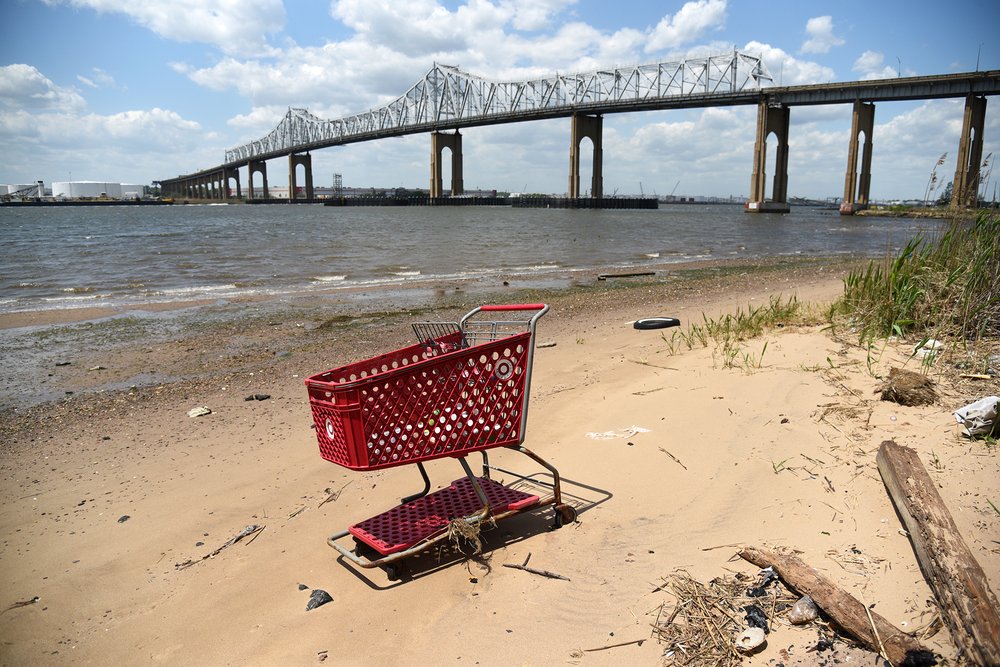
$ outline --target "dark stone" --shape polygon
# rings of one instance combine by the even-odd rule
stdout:
[[[333,601],[333,598],[325,591],[321,589],[314,589],[307,604],[306,611],[311,610]]]
[[[743,608],[749,627],[756,627],[762,629],[765,633],[769,633],[769,629],[766,616],[761,608],[757,604],[744,606]]]
[[[72,362],[67,361],[63,361],[61,362],[57,362],[54,366],[60,367],[67,366],[71,365]]]
[[[301,584],[298,584],[298,590],[302,591],[303,590],[307,590],[309,587],[307,585],[303,584],[299,583]]]
[[[127,521],[131,518],[130,515],[125,514],[127,515],[123,515],[116,521],[119,523],[123,523]]]

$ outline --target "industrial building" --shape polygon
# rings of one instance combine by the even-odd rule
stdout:
[[[132,199],[141,198],[146,190],[144,185],[90,181],[67,181],[65,182],[53,182],[51,190],[52,197],[74,199],[86,198],[91,199],[105,198],[114,199]]]

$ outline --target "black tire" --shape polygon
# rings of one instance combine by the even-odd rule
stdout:
[[[633,328],[639,330],[651,330],[668,328],[681,325],[679,319],[668,317],[653,317],[636,320],[633,324]]]

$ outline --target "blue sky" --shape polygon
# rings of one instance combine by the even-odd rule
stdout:
[[[711,0],[612,3],[594,0],[406,0],[239,0],[6,0],[0,36],[0,184],[77,179],[145,183],[220,164],[226,149],[267,134],[292,105],[329,119],[379,106],[402,93],[437,61],[484,76],[505,79],[666,60],[738,49],[764,57],[773,77],[786,85],[976,70],[1000,69],[1000,4],[992,0],[843,2]],[[751,107],[609,115],[604,122],[604,192],[677,194],[746,195],[749,189],[755,116]],[[962,111],[961,101],[877,104],[872,192],[874,198],[923,198],[932,166],[946,152],[941,184],[953,178]],[[565,192],[568,174],[569,120],[556,120],[464,130],[465,186],[518,191]],[[845,105],[791,109],[789,195],[823,197],[842,195],[851,110]],[[337,171],[348,186],[428,187],[430,137],[418,135],[314,152],[315,183],[328,186]],[[984,153],[1000,154],[1000,98],[989,99]],[[277,159],[267,164],[271,184],[287,182],[286,162]]]

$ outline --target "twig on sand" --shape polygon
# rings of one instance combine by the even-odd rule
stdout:
[[[562,575],[545,570],[540,570],[528,567],[527,564],[531,556],[530,551],[522,564],[515,564],[507,563],[503,564],[504,567],[521,570],[544,577],[569,581],[570,579]]]
[[[686,466],[676,457],[664,448],[659,446],[659,450],[664,453],[673,460],[684,469],[688,470]]]
[[[582,649],[586,652],[593,652],[606,650],[614,648],[622,647],[632,645],[636,645],[641,646],[647,639],[644,638],[636,640],[609,645],[604,646],[590,649]]]
[[[190,559],[182,563],[175,563],[175,569],[185,569],[205,560],[213,557],[225,549],[235,544],[241,540],[254,534],[254,538],[249,541],[248,544],[257,538],[255,537],[266,527],[263,525],[252,524],[247,526],[236,535],[221,546],[209,553],[197,559]]]
[[[329,488],[325,489],[327,496],[317,507],[318,508],[329,502],[333,502],[337,500],[339,496],[343,491],[354,480],[350,480],[338,490],[334,492]]]
[[[0,615],[12,610],[12,609],[19,608],[31,605],[36,603],[40,600],[40,596],[34,596],[33,598],[25,600],[15,602],[10,605],[2,611],[0,611]]]

